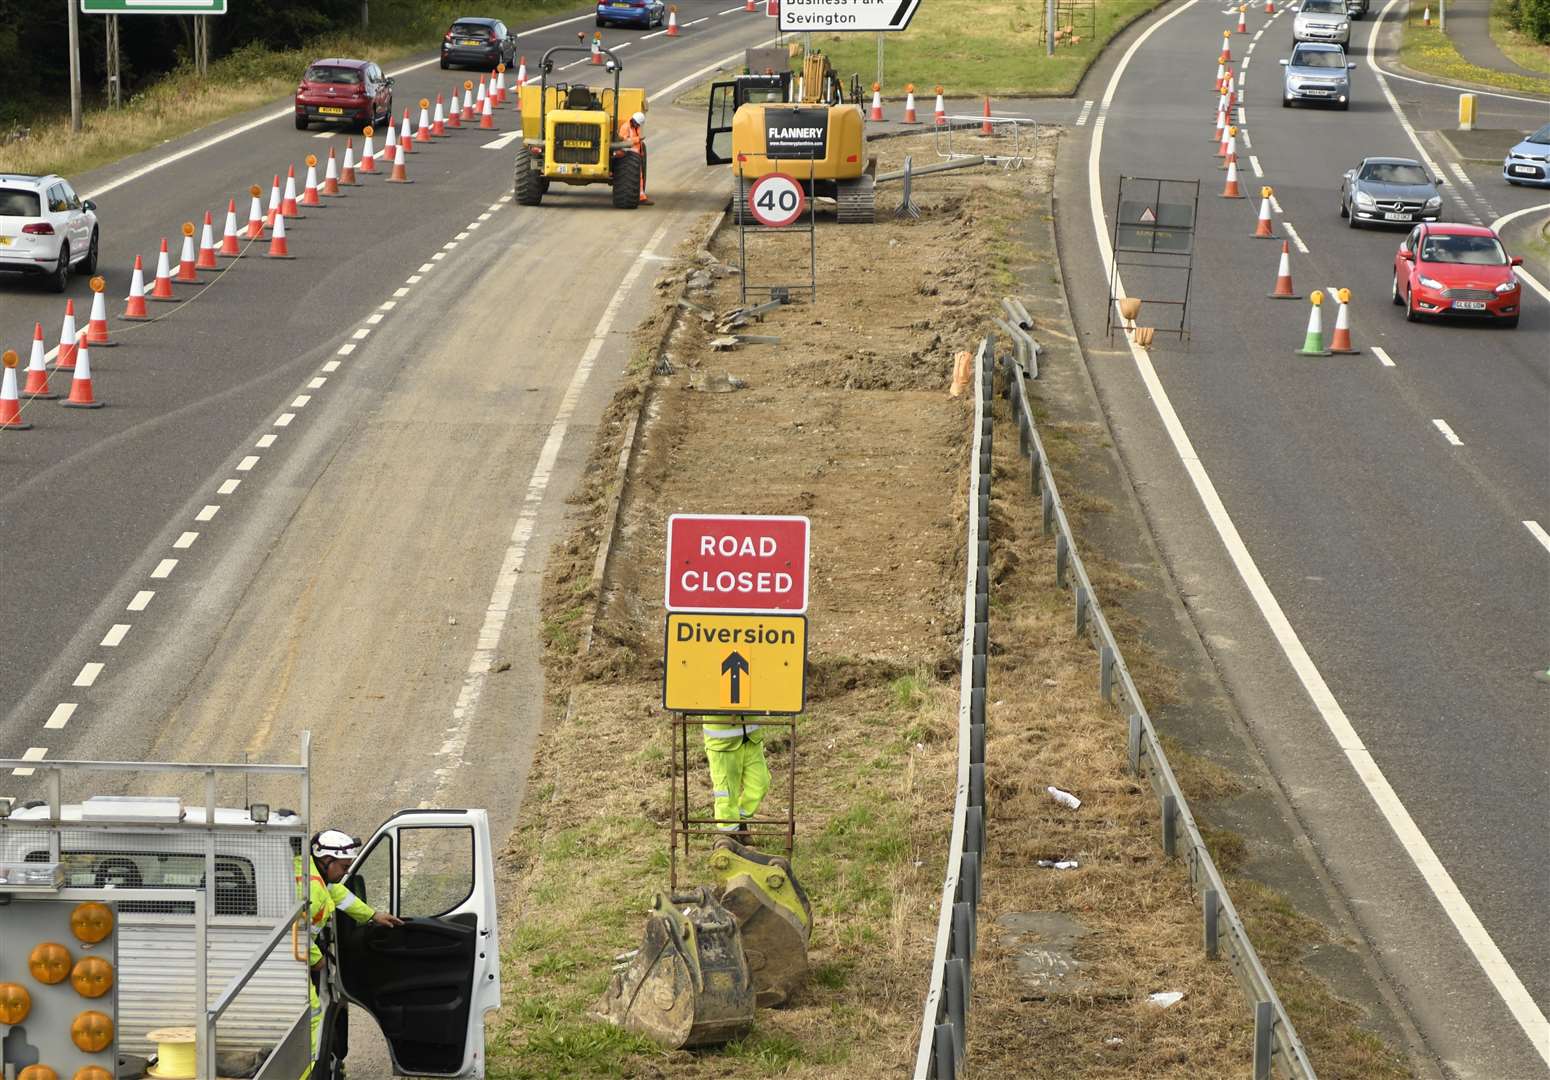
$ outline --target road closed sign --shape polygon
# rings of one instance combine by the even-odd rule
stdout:
[[[810,521],[804,516],[716,515],[675,514],[669,518],[666,547],[665,605],[670,611],[802,613],[807,610]]]
[[[921,0],[779,0],[779,29],[784,32],[895,32],[905,30],[919,6]]]
[[[675,712],[793,714],[803,712],[805,701],[806,617],[798,615],[695,614],[674,612],[667,615],[664,675],[664,708]]]
[[[786,174],[772,173],[759,178],[749,187],[748,194],[749,211],[755,220],[766,227],[779,228],[791,225],[801,217],[805,206],[805,195],[798,181]]]

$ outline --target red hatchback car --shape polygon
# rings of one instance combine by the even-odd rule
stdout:
[[[1522,257],[1508,256],[1492,229],[1472,225],[1427,223],[1415,227],[1402,242],[1395,256],[1392,295],[1393,304],[1405,306],[1407,319],[1414,322],[1428,316],[1460,316],[1490,319],[1510,328],[1518,326],[1522,287],[1513,270],[1523,262]]]
[[[329,58],[317,60],[306,69],[295,95],[295,127],[305,131],[313,122],[358,127],[369,125],[384,126],[393,116],[393,79],[385,76],[374,62],[352,59]]]

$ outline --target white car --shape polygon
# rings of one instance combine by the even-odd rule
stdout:
[[[1293,42],[1329,42],[1348,47],[1350,40],[1350,21],[1345,0],[1304,0],[1297,9],[1293,22]]]
[[[81,199],[67,181],[54,174],[42,176],[0,173],[0,273],[47,274],[52,291],[63,292],[73,267],[88,275],[96,273],[100,236],[94,202]]]

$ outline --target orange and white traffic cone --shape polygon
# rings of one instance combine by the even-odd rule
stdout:
[[[672,4],[669,8],[669,17],[668,26],[666,30],[666,36],[673,37],[679,36],[680,32],[676,17],[676,6]]]
[[[1231,64],[1232,60],[1230,41],[1232,32],[1224,30],[1222,33],[1222,48],[1221,55],[1222,59],[1225,64]]]
[[[1237,33],[1243,34],[1247,32],[1246,14],[1247,4],[1240,4],[1238,10],[1238,16]]]
[[[1227,169],[1236,164],[1236,125],[1228,128],[1226,147],[1227,151],[1219,167]]]
[[[147,312],[142,259],[140,255],[136,255],[132,275],[130,291],[126,301],[126,308],[121,318],[130,321],[148,321],[150,317]]]
[[[356,164],[354,159],[353,138],[349,138],[347,142],[343,163],[338,181],[338,186],[361,186],[356,174]]]
[[[107,321],[104,291],[107,283],[101,275],[91,277],[89,284],[93,292],[93,298],[87,328],[87,340],[95,347],[113,347],[118,343],[110,339]]]
[[[1340,288],[1335,295],[1338,305],[1335,324],[1328,350],[1336,354],[1356,354],[1362,351],[1353,346],[1350,332],[1348,307],[1351,299],[1351,291],[1347,288]]]
[[[66,407],[92,409],[103,407],[104,402],[96,400],[94,396],[88,346],[83,333],[78,340],[78,351],[68,398],[60,403]]]
[[[919,123],[917,115],[913,84],[906,84],[906,97],[903,124],[914,125]]]
[[[1268,298],[1299,299],[1302,295],[1295,292],[1290,271],[1289,258],[1289,244],[1283,240],[1276,279],[1272,292],[1268,294]]]
[[[1237,172],[1236,159],[1229,161],[1224,189],[1220,197],[1231,199],[1241,199],[1245,197],[1240,190]]]
[[[36,323],[26,372],[27,376],[23,391],[28,397],[51,400],[60,396],[50,388],[49,373],[46,367],[43,333],[41,323]]]
[[[874,122],[881,122],[885,120],[880,94],[880,83],[874,82],[872,89],[873,91],[869,119]]]
[[[313,153],[306,156],[307,172],[302,194],[298,205],[310,207],[321,207],[322,203],[319,194],[316,167],[318,158]]]
[[[765,10],[766,17],[778,18],[779,14],[779,0],[767,0]]]
[[[438,93],[435,103],[432,119],[431,131],[432,137],[446,137],[446,125],[443,95]]]
[[[516,78],[515,86],[518,91],[527,84],[527,75],[524,55],[519,58],[519,63]],[[518,105],[520,108],[520,93],[518,93]]]
[[[55,367],[61,370],[69,370],[73,368],[76,354],[77,326],[73,299],[67,299],[65,312],[62,323],[61,332],[56,354]]]
[[[240,256],[236,215],[234,198],[229,198],[222,239],[218,254],[223,257],[231,258]]]
[[[293,259],[293,255],[289,253],[285,225],[285,215],[280,215],[276,220],[269,247],[266,252],[266,257],[277,259]]]
[[[473,84],[471,80],[465,80],[463,85],[464,89],[461,111],[461,122],[473,122],[475,118],[472,92]]]
[[[1274,0],[1265,0],[1264,13],[1268,15],[1274,15],[1276,11]]]
[[[213,220],[211,212],[206,210],[201,228],[200,241],[194,268],[199,269],[218,269],[213,234]]]
[[[993,135],[994,131],[991,121],[991,104],[989,96],[986,96],[984,100],[983,113],[983,119],[980,132],[983,135],[988,136]]]
[[[594,33],[591,45],[591,64],[601,66],[603,62],[601,39],[600,33]]]
[[[337,162],[335,149],[331,144],[325,166],[324,178],[318,190],[321,196],[340,197],[339,184],[340,180],[337,168]]]
[[[1431,24],[1429,3],[1424,9],[1423,20],[1423,27],[1430,28]]]
[[[1225,140],[1225,133],[1227,126],[1227,115],[1224,102],[1218,109],[1215,127],[1212,136],[1213,142],[1220,144]]]
[[[288,167],[280,208],[281,214],[292,219],[299,219],[305,216],[301,214],[296,186],[295,171],[293,164]]]
[[[202,283],[197,271],[195,247],[193,238],[196,226],[191,222],[185,222],[182,227],[183,237],[178,271],[174,279],[177,283]]]
[[[1302,348],[1296,351],[1297,355],[1314,356],[1329,356],[1332,352],[1324,346],[1321,318],[1322,291],[1315,290],[1309,295],[1310,305],[1310,315]]]
[[[391,172],[386,182],[397,183],[413,183],[407,176],[407,166],[406,155],[400,153],[395,160]]]
[[[398,156],[411,152],[417,152],[417,148],[413,144],[413,140],[410,126],[409,111],[406,107],[403,113],[398,139]]]
[[[758,9],[756,0],[745,0],[744,11],[748,13],[757,13]]]
[[[1228,152],[1231,133],[1235,129],[1233,125],[1229,124],[1223,130],[1221,134],[1221,140],[1215,155],[1220,158],[1225,158]]]
[[[413,139],[417,143],[429,143],[431,139],[431,124],[429,110],[430,101],[423,97],[420,101],[420,111]]]
[[[478,128],[487,130],[496,128],[492,110],[490,97],[486,96],[483,100]]]
[[[162,237],[155,277],[148,299],[155,302],[176,302],[176,297],[173,292],[167,239]]]
[[[505,77],[506,67],[504,63],[498,63],[496,69],[496,73],[492,81],[492,92],[494,96],[494,106],[498,107],[504,104],[507,96],[507,90]]]
[[[20,356],[13,350],[5,350],[0,356],[0,361],[4,368],[3,375],[0,379],[0,427],[15,430],[23,430],[31,428],[32,424],[23,419],[21,413],[16,372]]]
[[[245,231],[245,238],[251,241],[259,238],[266,226],[260,199],[262,188],[258,185],[251,185],[250,190],[251,199],[249,216]]]
[[[364,139],[363,144],[362,156],[359,168],[359,173],[372,174],[378,172],[373,142],[374,128],[368,125],[363,130]]]
[[[938,85],[935,89],[934,122],[936,127],[946,126],[947,122],[943,94],[943,87]]]
[[[1227,69],[1225,63],[1219,58],[1217,71],[1214,83],[1214,86],[1219,93],[1223,91],[1225,83],[1226,73]]]
[[[269,196],[268,206],[265,218],[265,228],[272,228],[275,218],[282,213],[282,199],[279,175],[275,174]]]
[[[1273,194],[1273,189],[1267,186],[1261,188],[1261,203],[1255,229],[1252,235],[1256,238],[1275,238],[1271,213],[1272,209],[1271,198]]]
[[[446,126],[450,129],[462,129],[462,116],[457,89],[455,86],[449,102],[446,120]]]

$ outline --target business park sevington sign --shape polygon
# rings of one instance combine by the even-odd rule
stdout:
[[[784,32],[894,32],[906,29],[921,0],[779,0],[779,29]]]

